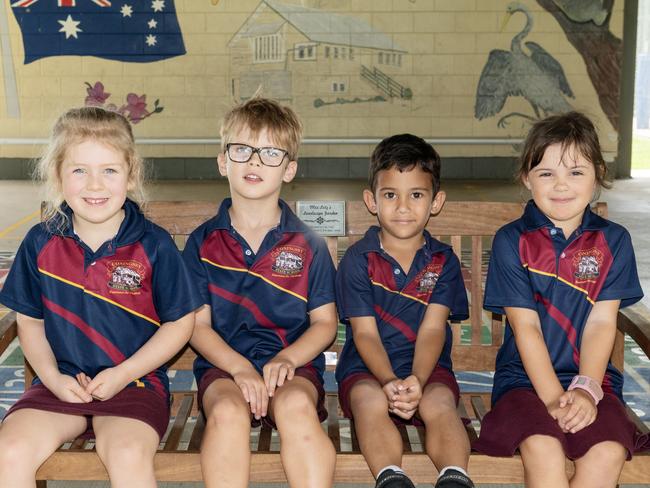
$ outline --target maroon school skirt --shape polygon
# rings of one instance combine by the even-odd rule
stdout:
[[[5,418],[20,409],[28,408],[72,415],[86,416],[88,420],[88,430],[80,437],[93,438],[92,421],[92,416],[115,416],[135,419],[144,422],[152,427],[162,440],[168,426],[170,415],[170,404],[151,389],[136,387],[127,387],[108,400],[102,401],[94,400],[88,403],[72,403],[61,401],[41,383],[31,386],[8,411]]]
[[[377,380],[371,373],[365,372],[354,373],[346,377],[339,385],[339,401],[343,414],[348,418],[353,418],[350,403],[350,393],[353,386],[358,382],[362,380],[371,379]],[[448,387],[454,396],[457,406],[460,398],[460,391],[454,373],[447,369],[436,365],[427,381],[425,386],[434,383],[439,383]],[[407,420],[392,414],[390,416],[394,423],[408,425],[425,426],[417,412],[412,418]]]
[[[614,395],[607,392],[597,406],[597,416],[594,423],[574,434],[563,432],[555,419],[550,416],[545,405],[532,389],[518,388],[505,393],[497,402],[493,409],[486,415],[481,424],[480,438],[471,446],[475,450],[491,456],[511,457],[526,438],[533,435],[546,435],[556,438],[561,444],[567,457],[572,460],[578,459],[585,455],[592,446],[605,441],[614,441],[620,443],[628,451],[627,460],[631,459],[633,453],[650,449],[650,436],[641,434],[629,418],[622,402]]]
[[[327,419],[328,413],[325,407],[325,391],[320,376],[314,368],[310,367],[300,367],[295,369],[295,376],[299,376],[305,378],[311,382],[316,389],[318,394],[317,405],[317,412],[320,423]],[[216,367],[212,367],[205,372],[201,378],[198,387],[198,405],[203,412],[202,399],[205,392],[212,382],[218,379],[228,379],[233,380],[233,376],[221,369]],[[251,426],[256,427],[262,424],[271,428],[276,429],[277,427],[269,415],[258,420],[254,418],[251,413]]]

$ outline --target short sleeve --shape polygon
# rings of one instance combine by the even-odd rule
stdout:
[[[629,233],[623,229],[619,238],[612,249],[613,260],[603,286],[598,296],[597,301],[611,300],[621,300],[620,308],[626,307],[635,303],[641,299],[643,295],[638,276],[634,251]]]
[[[504,314],[504,307],[515,307],[536,309],[536,305],[533,292],[527,270],[523,266],[520,260],[519,252],[518,233],[510,233],[502,229],[494,236],[486,283],[484,302],[484,309],[499,313]]]
[[[365,256],[356,253],[351,249],[346,252],[340,263],[337,271],[336,280],[336,292],[339,315],[342,321],[346,321],[353,317],[374,316],[374,301],[371,283],[368,274],[368,264]]]
[[[308,308],[309,312],[321,306],[335,301],[335,268],[330,254],[324,239],[319,237],[313,240],[312,249],[313,254],[309,269]]]
[[[203,303],[187,270],[180,253],[169,235],[158,239],[157,253],[152,276],[154,301],[157,313],[162,323],[175,321],[198,308]]]
[[[36,226],[25,237],[18,250],[12,266],[0,293],[0,303],[17,312],[38,319],[43,319],[42,292],[37,260],[40,250],[47,239],[42,236],[42,231]]]
[[[450,309],[450,320],[466,320],[469,316],[467,295],[461,271],[459,260],[453,251],[449,250],[441,273],[429,298],[429,304],[433,303],[443,305]]]
[[[199,233],[196,231],[189,236],[182,254],[184,264],[192,282],[197,292],[202,304],[209,304],[210,300],[208,288],[208,283],[207,272],[201,260],[200,251],[201,242],[198,237]]]

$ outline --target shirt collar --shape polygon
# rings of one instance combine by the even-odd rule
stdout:
[[[131,244],[140,240],[144,232],[144,226],[145,218],[139,206],[132,200],[126,199],[123,207],[125,215],[116,235],[111,241],[114,248]],[[62,228],[62,236],[76,238],[74,230],[72,217],[73,213],[72,209],[65,202],[60,208],[67,217],[67,221],[63,226],[54,228]],[[63,219],[59,215],[58,219]]]
[[[379,236],[380,226],[371,226],[366,232],[362,240],[358,244],[360,253],[381,252],[382,248]],[[423,232],[425,243],[422,248],[424,251],[427,258],[429,258],[433,255],[451,247],[433,238],[426,229]]]
[[[532,199],[528,201],[522,218],[525,225],[528,230],[535,230],[544,227],[555,227],[551,220],[544,214],[539,209]],[[607,221],[593,212],[589,205],[585,209],[579,230],[584,231],[601,229],[607,226]]]
[[[278,203],[281,210],[281,216],[279,226],[276,228],[281,232],[303,232],[307,229],[304,223],[295,215],[286,202],[279,198]],[[232,199],[229,197],[223,200],[216,215],[213,227],[215,229],[219,229],[230,230],[232,225],[229,213],[229,210],[232,205]]]

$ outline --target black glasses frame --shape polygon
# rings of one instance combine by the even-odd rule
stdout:
[[[288,154],[288,151],[278,148],[272,146],[268,146],[256,148],[256,147],[241,143],[230,143],[226,145],[226,152],[231,161],[238,163],[248,163],[256,152],[260,161],[263,165],[271,167],[277,167],[281,165],[284,161]],[[251,150],[250,156],[246,160],[242,161],[237,160],[233,158],[230,152],[230,148],[233,146],[244,146],[250,148]],[[264,160],[261,151],[265,149],[272,149],[283,153],[283,156],[278,164],[270,164]]]

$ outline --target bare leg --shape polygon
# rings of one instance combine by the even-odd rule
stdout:
[[[153,460],[160,440],[156,431],[149,425],[142,421],[134,419],[114,416],[94,416],[92,425],[96,435],[96,451],[108,472],[112,488],[156,488]]]
[[[617,486],[618,479],[625,463],[627,452],[621,444],[613,441],[606,441],[592,446],[586,454],[581,458],[575,461],[575,465],[576,471],[570,482],[571,488],[612,488]]]
[[[33,409],[22,409],[13,413],[5,419],[0,428],[0,483],[1,487],[32,488],[36,486],[35,479],[36,471],[40,466],[63,442],[73,439],[85,431],[87,426],[87,419],[82,416],[70,415]]]
[[[203,408],[206,415],[206,425],[201,447],[201,468],[206,488],[247,488],[250,472],[250,408],[239,388],[232,379],[216,379],[207,389],[203,398]]]
[[[525,472],[525,483],[527,488],[545,488],[549,487],[560,488],[569,488],[569,483],[566,475],[565,466],[566,460],[564,452],[559,441],[553,437],[542,435],[534,435],[527,438],[521,443],[519,447]]]
[[[300,376],[296,376],[291,380],[285,383],[277,389],[270,405],[270,413],[276,424],[280,435],[281,443],[281,459],[291,488],[314,487],[332,487],[336,455],[333,445],[321,427],[317,413],[318,392],[310,381]]]
[[[350,401],[355,427],[361,450],[374,477],[376,477],[380,470],[389,465],[401,466],[403,449],[401,435],[389,415],[387,398],[378,382],[373,379],[365,379],[355,383],[350,392]]]
[[[446,385],[435,383],[426,386],[418,409],[419,414],[425,424],[426,430],[426,452],[439,470],[447,466],[457,466],[467,470],[470,450],[469,440],[462,422],[457,412],[454,395]]]

